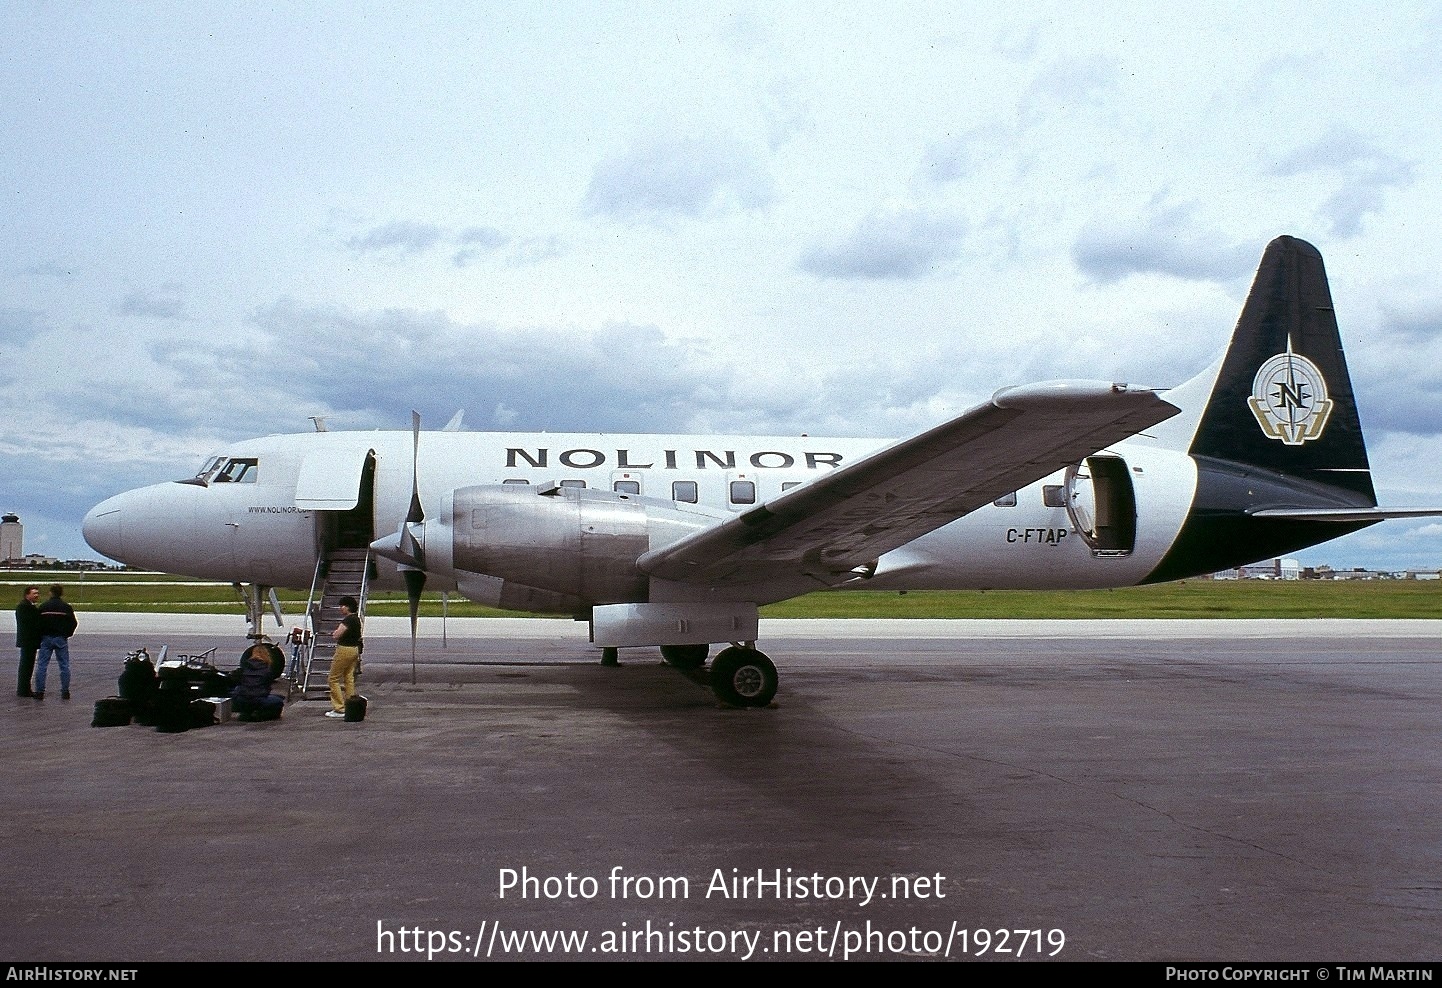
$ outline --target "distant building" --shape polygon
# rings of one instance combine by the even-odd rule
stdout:
[[[17,515],[12,513],[8,513],[0,517],[0,562],[18,561],[23,559],[23,528]]]
[[[1258,563],[1229,570],[1221,571],[1213,575],[1213,579],[1222,580],[1296,580],[1303,577],[1303,570],[1298,560],[1278,558],[1266,563]]]

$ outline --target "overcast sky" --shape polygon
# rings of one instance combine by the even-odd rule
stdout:
[[[1435,3],[872,4],[582,3],[0,3],[0,509],[21,515],[28,552],[91,558],[78,522],[92,504],[126,487],[189,475],[224,440],[308,429],[318,413],[334,428],[407,428],[412,406],[436,427],[464,408],[467,428],[904,436],[966,409],[1003,385],[1074,376],[1169,387],[1195,374],[1223,348],[1265,243],[1284,232],[1316,243],[1327,263],[1381,499],[1388,504],[1442,504],[1442,17]],[[1308,564],[1436,567],[1442,563],[1442,524],[1397,521],[1302,554]]]

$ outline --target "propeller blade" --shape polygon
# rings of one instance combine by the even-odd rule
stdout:
[[[406,585],[409,609],[411,640],[412,685],[416,683],[416,654],[419,606],[426,581],[424,547],[423,543],[425,514],[419,495],[418,461],[421,421],[420,413],[412,409],[413,456],[412,493],[409,509],[405,520],[400,527],[397,555],[404,558],[399,567]],[[419,540],[416,534],[418,529],[422,534]]]
[[[402,571],[407,590],[412,640],[417,635],[418,615],[421,597],[426,580],[426,574],[422,570],[406,567]]]
[[[403,566],[402,573],[406,584],[410,617],[411,641],[412,685],[416,684],[416,655],[418,615],[422,592],[426,581],[426,574],[421,570]]]
[[[413,409],[412,414],[413,442],[413,475],[412,496],[408,513],[406,519],[407,523],[419,523],[425,521],[425,514],[420,500],[418,484],[418,455],[421,421],[421,415]]]

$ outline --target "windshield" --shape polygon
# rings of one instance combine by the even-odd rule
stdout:
[[[258,463],[256,458],[229,458],[217,471],[211,481],[213,483],[256,483],[258,474]]]

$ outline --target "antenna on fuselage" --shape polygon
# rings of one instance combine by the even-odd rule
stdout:
[[[309,419],[314,423],[314,432],[327,432],[326,420],[326,416],[310,416]]]

